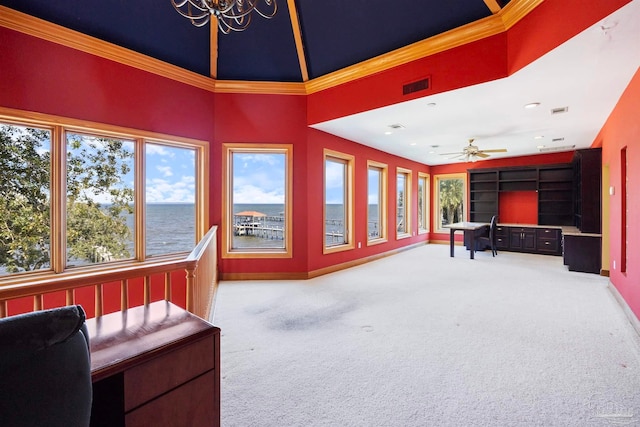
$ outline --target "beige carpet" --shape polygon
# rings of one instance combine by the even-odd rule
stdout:
[[[456,258],[450,258],[448,245],[427,245],[368,264],[306,281],[253,281],[221,282],[217,298],[214,323],[222,329],[221,394],[222,426],[583,426],[640,425],[640,340],[607,287],[609,279],[591,274],[568,272],[559,257],[502,252],[495,258],[485,251],[471,261],[463,247],[456,247]]]

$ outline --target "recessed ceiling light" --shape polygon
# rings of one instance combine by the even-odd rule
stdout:
[[[533,139],[539,140],[544,138],[544,136],[542,135],[538,135],[533,137],[535,138]]]
[[[412,146],[416,146],[418,144],[414,142],[409,144]]]
[[[434,154],[436,152],[432,150],[432,151],[427,152],[430,154]]]
[[[545,148],[545,145],[539,145],[538,144],[537,149],[541,149]]]
[[[524,108],[529,109],[535,108],[539,106],[541,104],[538,102],[534,102],[532,103],[531,103],[524,105]]]
[[[393,132],[389,130],[384,132],[385,135],[389,135],[393,134]]]

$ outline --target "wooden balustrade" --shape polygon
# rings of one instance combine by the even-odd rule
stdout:
[[[0,318],[8,316],[8,301],[26,297],[33,297],[33,311],[44,309],[44,295],[60,292],[64,292],[66,305],[76,304],[76,289],[91,286],[95,287],[95,317],[104,315],[104,284],[120,282],[120,306],[123,311],[130,308],[129,290],[130,280],[143,278],[143,304],[148,305],[151,301],[151,277],[155,275],[164,275],[164,299],[173,303],[171,272],[186,271],[186,309],[204,319],[208,319],[212,306],[212,300],[217,282],[217,261],[216,240],[217,226],[213,226],[187,257],[178,259],[174,257],[160,258],[138,263],[114,263],[106,264],[99,270],[95,267],[74,269],[60,274],[36,273],[0,281]]]

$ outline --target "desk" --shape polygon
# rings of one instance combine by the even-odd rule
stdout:
[[[460,222],[456,223],[450,224],[443,226],[450,229],[450,256],[454,258],[454,237],[455,231],[463,231],[465,235],[469,235],[470,241],[470,259],[474,259],[475,247],[475,237],[483,232],[485,228],[489,227],[491,225],[488,223],[470,222]]]
[[[168,302],[161,301],[145,306],[135,307],[123,312],[118,312],[86,320],[90,338],[93,392],[91,427],[135,427],[168,425],[219,426],[220,378],[220,330],[207,322]]]

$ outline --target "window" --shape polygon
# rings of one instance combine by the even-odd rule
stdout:
[[[353,185],[354,157],[346,154],[325,150],[324,155],[324,238],[323,253],[330,253],[354,248],[353,235]]]
[[[419,171],[418,176],[418,231],[420,234],[429,232],[429,175]]]
[[[448,174],[446,175],[436,175],[434,184],[437,197],[435,209],[437,232],[446,233],[450,231],[442,226],[449,224],[464,221],[466,217],[465,213],[464,202],[466,191],[466,174]]]
[[[145,162],[146,166],[145,183],[146,205],[145,203],[146,226],[145,239],[147,256],[161,255],[173,251],[192,251],[193,243],[198,241],[195,225],[197,224],[196,197],[196,178],[198,171],[197,157],[198,153],[193,147],[169,145],[158,142],[145,144]],[[178,218],[183,226],[176,229],[169,224]]]
[[[396,194],[396,226],[397,238],[411,237],[411,217],[410,213],[411,207],[411,199],[410,195],[411,189],[411,171],[403,168],[397,168],[396,183],[397,181]]]
[[[51,199],[50,195],[51,181],[51,130],[0,123],[0,275],[25,271],[33,271],[51,268],[50,250],[51,240]]]
[[[206,230],[207,206],[205,162],[208,158],[206,142],[144,132],[107,125],[95,124],[34,113],[22,118],[22,113],[12,111],[11,115],[0,113],[0,195],[0,210],[3,226],[0,232],[0,275],[46,270],[58,273],[74,267],[96,265],[116,261],[143,261],[153,256],[183,254],[193,249]]]
[[[387,241],[387,165],[371,161],[368,161],[368,179],[367,183],[368,187],[367,226],[367,240],[368,244],[375,244]]]
[[[292,257],[292,204],[291,200],[292,188],[292,146],[273,144],[224,144],[225,161],[223,175],[225,179],[223,201],[224,210],[223,217],[223,256],[228,258],[265,257],[275,258]]]

